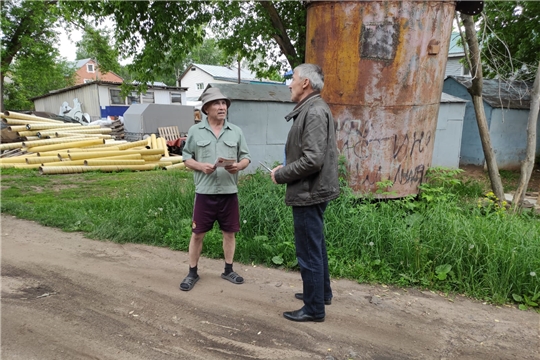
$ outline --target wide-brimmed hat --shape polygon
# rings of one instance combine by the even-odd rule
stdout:
[[[226,97],[222,94],[218,88],[209,88],[200,96],[200,100],[202,101],[202,107],[201,109],[204,114],[207,115],[207,113],[205,109],[205,105],[213,101],[220,100],[225,100],[228,108],[230,107],[231,101]]]

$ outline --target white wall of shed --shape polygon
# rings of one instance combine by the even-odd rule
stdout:
[[[465,113],[466,103],[441,103],[439,109],[432,159],[432,167],[440,166],[455,169],[459,168],[460,155],[464,115]]]

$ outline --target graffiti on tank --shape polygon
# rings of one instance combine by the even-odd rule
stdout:
[[[394,184],[398,184],[402,185],[410,183],[422,183],[424,177],[425,171],[425,165],[419,165],[413,168],[407,169],[402,167],[400,163],[393,179]]]
[[[371,127],[369,123],[356,120],[349,120],[341,123],[338,129],[341,146],[340,152],[347,158],[354,185],[374,185],[382,179],[383,166],[397,167],[397,171],[391,171],[392,176],[391,180],[396,184],[421,183],[424,177],[425,165],[410,165],[415,160],[422,162],[422,155],[432,139],[431,131],[414,131],[403,134],[393,134],[389,136],[377,137],[371,133]],[[373,162],[373,159],[380,159],[379,163]],[[365,162],[371,160],[367,168]]]

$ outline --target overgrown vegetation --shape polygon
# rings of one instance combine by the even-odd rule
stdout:
[[[460,181],[459,170],[437,169],[430,170],[418,196],[410,196],[397,200],[378,200],[372,197],[359,198],[342,182],[342,195],[330,204],[325,215],[327,247],[331,275],[336,278],[348,278],[356,281],[420,287],[448,293],[458,293],[497,304],[509,302],[519,303],[521,309],[538,308],[540,289],[540,218],[531,212],[514,215],[495,205],[484,184],[472,180]],[[83,231],[87,236],[95,239],[148,244],[187,252],[191,230],[191,218],[194,190],[191,172],[180,171],[127,172],[114,174],[90,173],[72,175],[40,176],[33,171],[7,169],[2,172],[2,212],[70,231]],[[285,187],[273,185],[267,173],[259,172],[242,177],[240,185],[241,229],[238,238],[235,262],[262,264],[294,269],[297,265],[295,256],[291,210],[283,202]],[[221,234],[217,227],[208,233],[204,243],[203,256],[222,259]],[[381,193],[393,191],[391,182],[381,182]]]

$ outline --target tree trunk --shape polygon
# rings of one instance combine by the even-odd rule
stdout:
[[[4,104],[4,95],[3,97],[4,91],[4,73],[0,71],[0,111],[3,113],[5,111]]]
[[[281,18],[273,4],[272,1],[261,1],[260,4],[266,11],[269,17],[272,24],[278,33],[273,36],[292,68],[295,68],[298,64],[297,63],[297,54],[295,48],[287,34]]]
[[[531,94],[530,110],[528,118],[527,137],[526,156],[521,166],[521,174],[516,192],[515,192],[512,205],[514,212],[521,208],[534,166],[536,146],[536,141],[537,135],[536,131],[540,108],[540,61],[539,63]]]
[[[469,57],[472,80],[472,85],[467,90],[471,94],[475,111],[483,150],[485,158],[492,189],[499,202],[504,201],[504,192],[497,164],[495,155],[492,148],[491,141],[483,104],[482,90],[483,84],[483,74],[477,35],[474,22],[473,16],[464,14],[460,15],[465,28],[466,36],[466,43],[468,44],[470,57]]]

